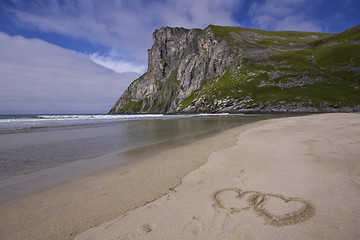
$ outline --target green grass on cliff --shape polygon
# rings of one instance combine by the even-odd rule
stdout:
[[[346,42],[359,42],[360,40],[360,25],[359,25],[355,27],[338,34],[334,34],[326,38],[322,39],[318,41],[315,41],[311,43],[312,46],[319,47],[326,46],[334,44],[337,45]]]
[[[313,51],[309,50],[301,50],[303,51],[288,52],[283,54],[275,55],[269,58],[269,59],[275,63],[273,64],[278,66],[278,70],[294,72],[294,71],[298,72],[307,71],[317,71],[318,69],[312,63],[312,57]]]
[[[335,66],[348,66],[349,63],[359,66],[358,61],[360,50],[358,46],[348,49],[348,45],[343,48],[334,50],[330,47],[319,51],[312,50],[298,51],[276,55],[270,58],[272,62],[269,66],[261,62],[255,62],[245,58],[241,66],[237,66],[226,71],[222,76],[191,96],[181,103],[185,108],[200,96],[210,105],[219,100],[223,100],[235,104],[240,101],[245,101],[250,107],[255,107],[269,103],[300,103],[304,106],[313,107],[321,107],[322,103],[331,106],[352,107],[360,104],[360,80],[359,71],[336,71]],[[302,86],[282,87],[281,84],[289,83],[299,81],[304,78],[307,78],[314,82]],[[318,70],[322,66],[326,66],[326,68],[334,68],[332,72]],[[280,75],[270,78],[271,72],[278,72]],[[315,60],[318,64],[311,61],[313,54]],[[327,55],[330,51],[331,55]]]
[[[131,101],[122,106],[121,110],[123,111],[136,112],[142,111],[141,110],[143,106],[143,101]]]
[[[232,33],[239,34],[239,37],[244,36],[244,40],[248,41],[252,40],[256,42],[258,47],[266,48],[272,45],[275,46],[288,46],[292,44],[300,44],[309,43],[309,42],[334,36],[334,34],[311,32],[287,31],[270,31],[254,29],[250,29],[239,27],[231,27],[211,25],[210,26],[212,30],[219,41],[225,40],[232,45],[236,44],[237,40],[233,37]],[[245,33],[253,33],[251,37],[250,35]]]
[[[201,95],[207,104],[211,104],[218,100],[224,100],[232,103],[244,100],[251,106],[254,107],[270,102],[275,103],[283,102],[284,103],[300,103],[304,106],[320,107],[323,102],[335,106],[350,107],[360,104],[360,88],[356,89],[352,86],[353,82],[348,80],[343,80],[336,77],[327,76],[328,81],[318,82],[302,86],[298,86],[286,88],[285,87],[266,85],[261,87],[261,82],[269,78],[266,73],[257,74],[249,78],[246,73],[242,74],[235,74],[229,69],[216,83],[191,96],[182,103],[183,107],[187,107]],[[285,75],[274,81],[280,81],[285,82],[292,78],[300,77],[300,75],[291,74],[293,75]]]
[[[260,35],[253,35],[258,44],[262,43],[262,47],[268,47],[272,44],[284,45],[296,42],[308,44],[300,50],[295,48],[285,48],[280,51],[276,51],[267,58],[249,58],[243,57],[240,64],[229,69],[221,76],[215,79],[210,79],[204,86],[182,102],[181,106],[186,107],[190,106],[199,98],[208,105],[214,105],[218,102],[230,103],[235,105],[244,103],[254,107],[268,103],[300,103],[304,106],[313,107],[320,107],[324,104],[328,106],[353,107],[360,104],[360,37],[359,26],[339,34],[329,34],[305,32],[271,32],[261,30],[214,26],[211,27],[219,41],[225,40],[233,45],[237,40],[233,38],[232,33],[241,34],[242,31],[249,31]]]
[[[337,45],[326,47],[320,48],[317,52],[315,56],[315,59],[320,66],[323,67],[343,67],[360,66],[360,45],[348,44],[344,44],[346,45]]]
[[[222,40],[225,40],[232,37],[231,33],[240,33],[244,31],[248,31],[256,33],[264,36],[265,37],[274,38],[285,38],[290,39],[303,40],[304,42],[308,42],[312,37],[317,38],[324,38],[329,37],[335,35],[333,34],[325,33],[311,32],[289,31],[269,31],[263,30],[253,29],[238,27],[232,27],[222,26],[210,25],[211,28],[215,34],[215,36]]]

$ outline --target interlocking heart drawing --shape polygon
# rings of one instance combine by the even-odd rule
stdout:
[[[223,189],[215,193],[214,198],[217,205],[222,208],[228,210],[233,214],[246,210],[253,210],[259,217],[263,217],[265,219],[265,223],[270,225],[279,227],[303,222],[311,218],[315,213],[315,208],[310,202],[299,198],[288,198],[278,194],[268,193],[264,193],[257,191],[243,191],[237,188],[233,188],[229,189]]]

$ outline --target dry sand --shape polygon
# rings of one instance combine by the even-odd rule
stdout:
[[[238,134],[237,145],[215,152],[209,156],[207,163],[185,176],[180,185],[161,198],[124,214],[117,218],[78,235],[75,240],[102,239],[220,239],[360,239],[360,114],[324,114],[301,117],[268,120],[246,129],[237,129],[233,132]],[[190,155],[203,151],[195,149]],[[165,167],[163,171],[172,171]]]

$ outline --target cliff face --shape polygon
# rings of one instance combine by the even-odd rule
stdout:
[[[155,31],[153,35],[153,46],[148,52],[148,71],[132,83],[112,108],[109,113],[140,113],[213,112],[256,112],[289,111],[311,112],[324,111],[352,111],[359,110],[360,100],[360,53],[359,26],[341,34],[310,33],[298,32],[272,32],[232,27],[210,26],[203,30],[165,27]],[[342,91],[333,95],[340,87]]]
[[[223,74],[228,67],[234,65],[236,59],[237,53],[227,46],[226,42],[218,42],[210,27],[204,30],[196,29],[189,30],[182,28],[174,28],[166,27],[155,31],[153,34],[153,46],[148,52],[148,71],[142,76],[131,84],[111,110],[111,113],[117,113],[126,112],[130,113],[143,112],[173,112],[178,111],[178,104],[188,97],[206,81],[214,76]]]

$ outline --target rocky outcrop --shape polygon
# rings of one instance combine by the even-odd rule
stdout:
[[[337,37],[332,34],[292,32],[271,32],[239,28],[213,26],[211,25],[203,30],[165,27],[155,31],[153,35],[153,46],[148,52],[148,71],[131,84],[111,109],[109,113],[160,113],[227,112],[313,112],[358,111],[360,103],[360,99],[351,98],[351,102],[341,101],[324,98],[322,102],[312,95],[306,94],[306,89],[313,86],[332,84],[341,79],[336,77],[329,77],[327,71],[329,66],[325,66],[321,57],[325,48],[324,44],[330,44],[325,39]],[[352,72],[353,81],[344,79],[354,95],[359,89],[359,72],[356,64],[352,66],[342,66],[342,71]],[[332,64],[330,68],[337,73]],[[321,51],[320,57],[316,54]]]
[[[141,112],[173,112],[177,110],[178,104],[191,95],[193,91],[200,88],[204,81],[214,76],[223,74],[228,67],[234,65],[238,52],[234,52],[227,45],[225,41],[221,42],[217,41],[211,28],[206,28],[205,30],[195,29],[190,30],[182,28],[174,28],[166,27],[155,31],[153,34],[153,46],[148,52],[148,71],[138,79],[133,82],[110,111],[112,113],[117,113],[126,112],[130,113]],[[134,109],[131,105],[137,105]]]

